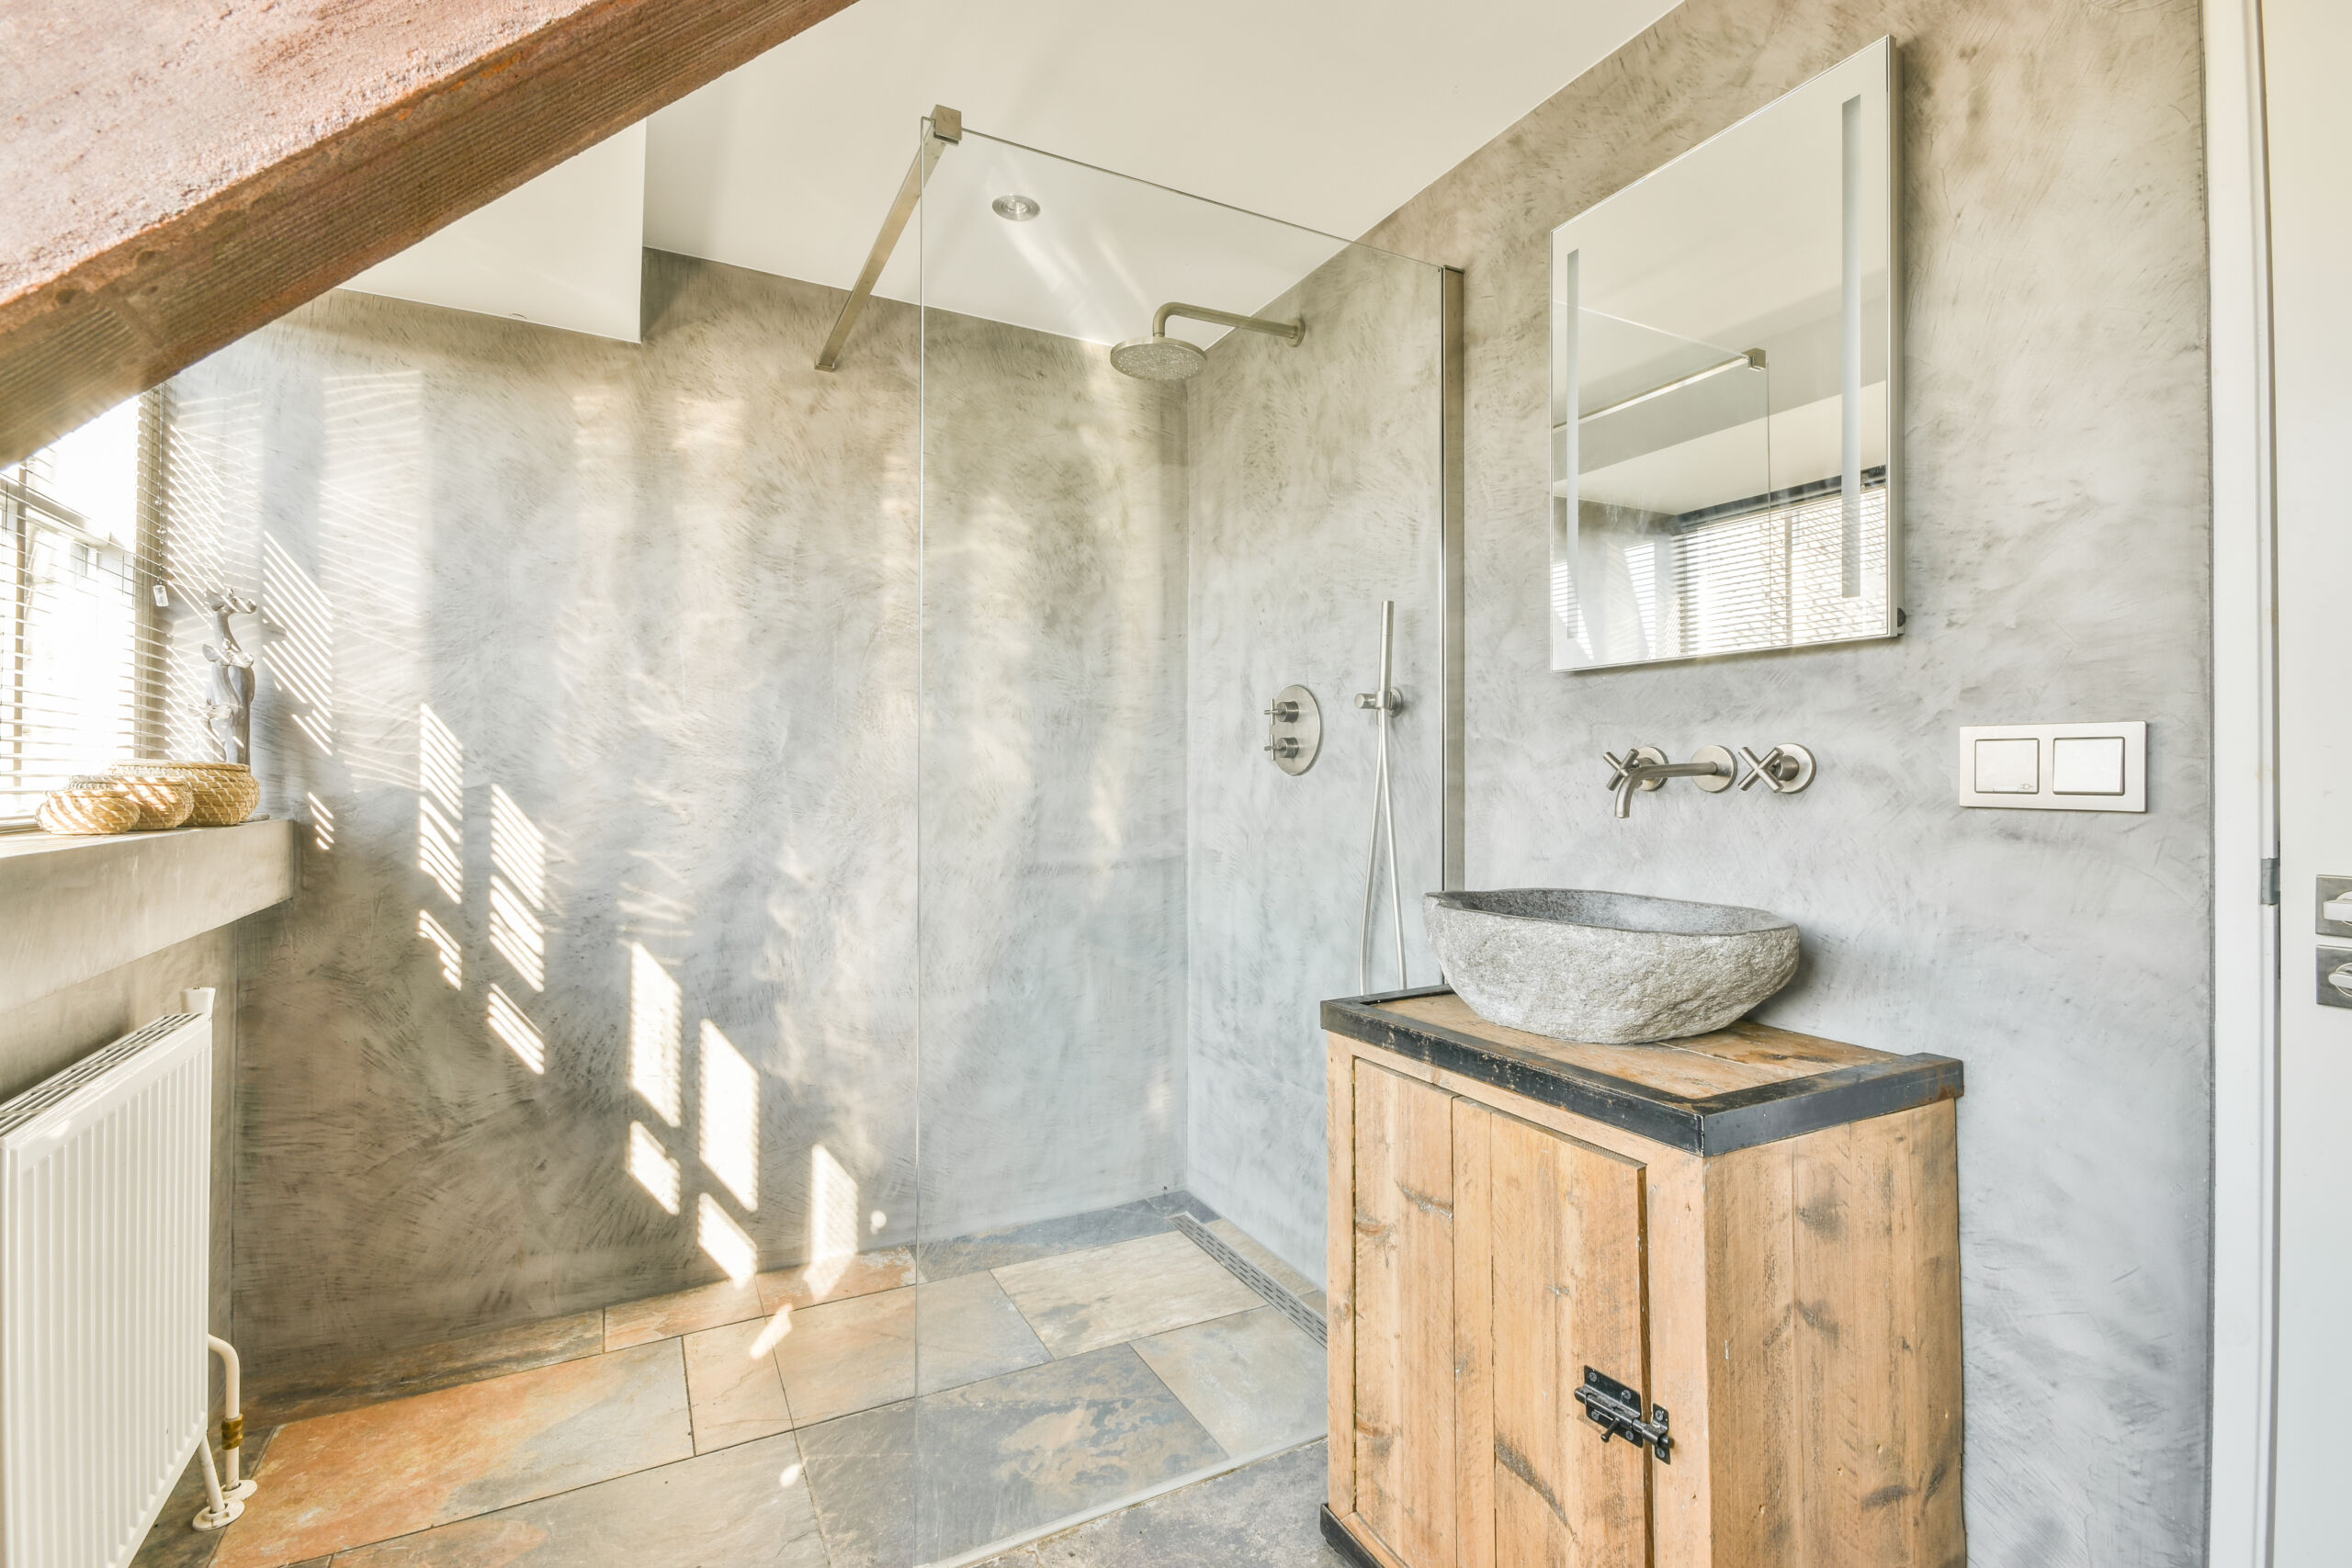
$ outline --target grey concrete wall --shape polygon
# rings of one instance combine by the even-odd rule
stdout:
[[[176,547],[260,592],[266,668],[255,733],[268,803],[314,829],[300,892],[250,951],[240,1093],[239,1323],[258,1353],[323,1360],[649,1292],[718,1274],[696,1235],[706,1198],[776,1264],[806,1255],[813,1224],[885,1243],[914,1230],[919,442],[916,316],[887,303],[869,310],[838,376],[810,369],[839,294],[744,271],[652,255],[642,348],[363,296],[330,295],[178,379]],[[1040,558],[1089,562],[1127,588],[1022,627],[1041,678],[1119,648],[1104,623],[1169,592],[1163,544],[1128,530],[1144,559],[1125,561],[1100,518],[1085,490],[1163,463],[1165,433],[1150,417],[1102,418],[1102,392],[1027,334],[974,324],[957,351],[1024,371],[1042,420],[976,429],[1010,476],[1046,468],[1075,489],[1005,525]],[[1075,1119],[1049,1144],[998,1139],[958,1184],[951,1148],[928,1149],[972,1223],[1116,1201],[1180,1167],[1173,1110],[1146,1136],[1127,1116]],[[1064,921],[1073,854],[1104,840],[1148,846],[1132,881],[1175,888],[1161,797],[1098,800],[1095,833],[1033,842],[990,813],[1029,809],[1010,782],[984,789],[972,917]],[[1160,980],[1133,1012],[1092,1018],[1096,1049],[1025,1052],[1018,1031],[987,1033],[992,1088],[1119,1105],[1180,1080]],[[972,780],[1027,781],[1054,738],[978,730]],[[1138,699],[1079,684],[1053,696],[1079,745],[1103,739],[1105,715]],[[680,1168],[674,1216],[629,1171],[632,1138]],[[675,1058],[675,1095],[633,1088],[632,1060]],[[703,1069],[747,1066],[749,1091],[703,1093]],[[756,1127],[757,1179],[740,1183],[746,1101]],[[811,1215],[812,1169],[824,1164],[830,1211]],[[514,1047],[518,1015],[540,1043]]]
[[[1969,1067],[1961,1125],[1971,1559],[1998,1564],[2188,1563],[2201,1560],[2208,1247],[2208,504],[2199,15],[2186,0],[2125,5],[2008,0],[1690,0],[1402,208],[1371,240],[1468,269],[1468,873],[1473,885],[1569,884],[1766,906],[1801,923],[1807,957],[1796,983],[1763,1010],[1769,1021],[1893,1050],[1951,1053]],[[1885,33],[1902,46],[1908,636],[1866,646],[1568,677],[1546,669],[1546,234],[1555,224]],[[1954,806],[1955,727],[1967,722],[2147,718],[2152,809],[2144,816],[1968,811]],[[1814,747],[1823,771],[1807,795],[1784,800],[1669,787],[1611,820],[1600,751],[1639,741],[1668,750],[1786,740]]]
[[[1392,788],[1411,978],[1427,985],[1438,975],[1420,927],[1419,894],[1440,884],[1441,302],[1439,269],[1426,263],[1352,246],[1264,310],[1307,322],[1300,345],[1238,332],[1221,340],[1189,389],[1191,434],[1189,1157],[1191,1188],[1315,1280],[1324,1275],[1325,1098],[1319,999],[1358,993],[1360,933],[1376,754],[1376,719],[1353,698],[1376,687],[1380,601],[1397,601],[1395,683],[1406,704],[1394,721]],[[1307,685],[1321,705],[1325,745],[1312,770],[1292,778],[1265,756],[1268,703],[1291,682]],[[1374,989],[1396,984],[1385,865],[1379,879]]]

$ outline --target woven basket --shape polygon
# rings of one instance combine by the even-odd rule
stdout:
[[[70,780],[68,788],[107,791],[129,797],[141,810],[134,830],[153,830],[177,828],[187,823],[195,807],[195,787],[184,779],[156,776],[119,777],[109,775],[89,775]]]
[[[35,818],[39,828],[54,834],[79,835],[111,835],[128,831],[140,820],[140,807],[127,795],[113,790],[66,790],[51,793],[43,801]]]
[[[243,822],[252,814],[260,798],[260,784],[246,765],[225,762],[135,759],[112,764],[107,772],[117,780],[162,779],[187,783],[193,792],[193,807],[185,825],[201,827],[226,826]]]

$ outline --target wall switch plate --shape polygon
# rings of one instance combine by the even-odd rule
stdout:
[[[1962,727],[1959,733],[1959,801],[1962,806],[1991,808],[2146,812],[2145,721]]]
[[[2322,1006],[2352,1009],[2352,950],[2323,946],[2316,949],[2316,1001]]]

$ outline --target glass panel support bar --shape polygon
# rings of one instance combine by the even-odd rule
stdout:
[[[920,199],[930,175],[946,148],[960,143],[963,129],[960,111],[936,105],[924,122],[921,145],[885,218],[868,256],[814,366],[818,370],[829,372],[836,370],[848,337],[874,289]]]

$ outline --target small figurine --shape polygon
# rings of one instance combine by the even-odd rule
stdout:
[[[223,761],[249,764],[251,705],[254,694],[253,656],[239,646],[228,622],[230,614],[251,615],[256,608],[251,601],[223,590],[209,600],[217,641],[204,645],[203,654],[212,666],[208,699],[204,705],[207,727],[214,738]]]

